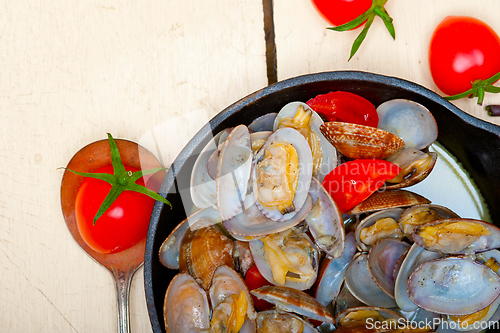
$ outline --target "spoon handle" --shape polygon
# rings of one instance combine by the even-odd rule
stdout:
[[[125,271],[117,269],[110,269],[114,279],[117,298],[117,306],[118,328],[118,333],[130,333],[130,322],[129,299],[130,289],[132,278],[134,274],[137,269],[132,267],[129,271]]]

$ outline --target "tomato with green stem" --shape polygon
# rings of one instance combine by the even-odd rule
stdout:
[[[395,39],[395,31],[392,19],[385,8],[386,0],[324,0],[313,0],[319,11],[335,26],[328,29],[340,32],[355,29],[364,23],[364,28],[355,40],[351,49],[349,60],[353,57],[364,40],[376,16],[380,17],[393,39]]]
[[[369,10],[372,4],[372,0],[311,0],[317,9],[322,15],[326,19],[334,26],[339,26],[347,23],[355,19],[364,13]],[[353,28],[353,29],[357,28],[359,25]],[[363,23],[362,21],[360,25]]]
[[[437,26],[430,41],[429,52],[429,60],[431,75],[437,87],[444,93],[452,96],[444,97],[449,100],[454,100],[466,97],[477,97],[479,106],[483,103],[485,92],[496,93],[500,92],[500,88],[492,85],[500,79],[500,38],[492,28],[484,22],[476,18],[464,16],[448,16]]]
[[[154,191],[158,189],[145,187],[142,177],[165,169],[159,168],[147,170],[137,170],[123,164],[116,144],[112,136],[108,133],[112,164],[92,172],[79,172],[67,169],[75,174],[86,177],[78,189],[76,196],[75,209],[76,221],[79,232],[86,244],[94,250],[101,253],[114,253],[122,251],[131,247],[138,243],[146,237],[151,214],[155,200],[171,205],[167,200]]]
[[[110,190],[112,186],[108,183],[102,180],[93,178],[86,178],[81,185],[77,193],[75,205],[77,227],[81,236],[90,247],[96,251],[102,253],[112,253],[121,251],[134,245],[146,237],[151,214],[155,201],[146,195],[130,191],[124,191],[113,203],[102,216],[97,219],[95,225],[93,222],[97,212]],[[96,170],[96,173],[103,173],[112,174],[113,170],[112,166],[109,166]],[[126,166],[127,171],[135,172],[139,171]],[[144,181],[140,178],[137,183],[144,186]]]

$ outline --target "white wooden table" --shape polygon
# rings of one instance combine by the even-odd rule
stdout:
[[[268,84],[266,64],[262,0],[164,1],[103,0],[85,1],[14,1],[0,0],[0,112],[2,124],[0,136],[0,332],[112,332],[117,330],[114,287],[110,274],[90,259],[73,240],[65,225],[61,211],[59,194],[62,172],[56,168],[66,165],[73,154],[88,143],[105,138],[108,131],[115,136],[140,142],[159,154],[163,163],[168,166],[191,136],[209,119],[228,105]],[[500,2],[496,0],[419,0],[390,0],[385,6],[394,19],[396,41],[392,40],[380,20],[376,20],[357,54],[347,63],[350,46],[360,30],[341,33],[325,30],[329,25],[316,11],[310,0],[274,0],[274,19],[278,80],[308,73],[335,70],[356,69],[405,78],[437,91],[428,68],[427,49],[433,29],[446,15],[471,15],[483,20],[500,33]],[[142,268],[135,276],[131,292],[131,327],[133,332],[146,332],[151,330],[146,308]],[[454,102],[459,107],[477,117],[500,125],[500,118],[492,118],[471,99]],[[500,104],[500,96],[487,95],[485,104]],[[159,149],[146,139],[154,132],[160,139]]]

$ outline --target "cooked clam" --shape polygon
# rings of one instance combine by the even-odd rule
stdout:
[[[313,158],[313,176],[321,182],[326,174],[335,168],[337,161],[337,155],[336,150],[321,133],[320,126],[324,123],[320,116],[305,103],[301,102],[292,102],[285,105],[280,111],[275,119],[274,130],[287,127],[296,129],[306,138],[310,146]]]
[[[409,277],[418,266],[424,262],[437,259],[441,257],[440,253],[428,251],[419,246],[418,244],[414,243],[409,250],[402,263],[395,281],[395,285],[394,289],[395,299],[399,308],[405,311],[413,311],[417,310],[418,306],[410,300],[407,291],[407,286]]]
[[[404,317],[393,311],[380,307],[373,307],[365,306],[363,307],[358,307],[346,309],[338,314],[335,319],[336,323],[339,328],[339,331],[344,332],[357,332],[361,329],[362,332],[369,331],[368,327],[377,323],[377,326],[381,328],[384,327],[383,332],[397,330],[401,322],[404,322]]]
[[[296,313],[305,317],[323,322],[334,323],[334,319],[333,317],[326,307],[319,303],[316,299],[304,292],[293,288],[281,286],[265,286],[252,290],[251,293],[258,298],[269,302],[276,305],[277,308],[283,311]]]
[[[410,245],[400,240],[385,238],[376,243],[370,250],[368,256],[368,269],[370,274],[375,282],[380,288],[383,291],[388,295],[394,298],[394,293],[395,281],[393,272],[400,258],[404,257],[410,247]]]
[[[274,113],[268,113],[253,120],[251,124],[248,126],[249,130],[254,131],[252,132],[270,131],[274,131],[273,127],[277,116],[277,113],[273,112]]]
[[[405,143],[401,138],[385,130],[363,125],[339,122],[327,122],[320,126],[321,131],[328,140],[345,156],[351,159],[365,159],[369,158],[380,159],[385,159],[404,147]]]
[[[338,258],[324,258],[319,269],[315,294],[315,298],[322,304],[326,306],[335,301],[341,289],[342,284],[344,280],[344,275],[346,270],[353,258],[356,252],[356,244],[354,234],[353,232],[346,234],[345,247],[342,256]]]
[[[411,235],[414,229],[419,225],[429,222],[442,219],[449,218],[459,218],[459,216],[448,208],[442,206],[431,204],[423,204],[419,205],[416,205],[409,208],[404,211],[399,220],[399,224],[405,235],[407,237],[411,240]]]
[[[189,228],[189,224],[186,219],[178,225],[165,240],[162,244],[160,248],[159,255],[160,262],[166,267],[172,269],[179,269],[179,257],[180,247],[183,239],[186,232]]]
[[[337,206],[320,182],[313,177],[311,181],[309,192],[314,203],[310,213],[305,220],[314,239],[317,246],[328,255],[334,258],[340,257],[344,248],[345,236],[344,226],[342,216]]]
[[[234,269],[234,260],[233,256],[234,246],[234,241],[224,234],[220,228],[216,225],[212,225],[207,227],[195,230],[188,230],[182,242],[179,255],[179,268],[181,272],[187,272],[197,280],[205,289],[209,288],[214,273],[217,268],[222,265],[227,265]]]
[[[239,332],[245,321],[252,321],[256,318],[256,314],[250,294],[245,283],[238,273],[227,266],[223,265],[218,267],[214,273],[211,285],[209,291],[210,301],[213,309],[210,324],[212,332]]]
[[[353,296],[363,303],[368,305],[389,308],[396,307],[397,305],[394,299],[386,294],[373,280],[368,270],[367,262],[368,254],[364,253],[359,253],[350,264],[345,273],[345,281],[346,285]]]
[[[250,135],[251,145],[252,152],[253,151],[255,155],[265,143],[269,137],[274,132],[270,131],[262,131],[260,132],[251,133]]]
[[[251,267],[255,265],[251,252],[248,241],[235,240],[235,249],[233,254],[235,261],[235,270],[239,272],[243,278],[245,277],[248,271]]]
[[[161,245],[159,253],[160,262],[166,267],[172,269],[179,269],[179,257],[181,245],[185,235],[189,229],[192,231],[219,223],[221,220],[218,210],[208,206],[207,208],[201,209],[195,212],[189,216],[178,225]]]
[[[252,165],[253,156],[251,147],[250,134],[247,127],[242,124],[233,129],[225,142],[224,148],[221,151],[217,168],[217,177],[216,181],[217,187],[216,193],[217,203],[222,220],[226,220],[232,218],[242,211],[242,206],[246,196]]]
[[[397,221],[405,209],[399,208],[393,208],[380,211],[372,214],[360,221],[356,228],[355,235],[357,244],[361,250],[368,251],[370,247],[380,240],[385,238],[402,239],[403,237],[403,233]]]
[[[257,333],[316,333],[318,332],[311,324],[295,314],[271,310],[269,311],[264,311],[257,314],[256,324],[257,328]]]
[[[465,254],[483,252],[500,247],[500,229],[493,225],[479,220],[470,219],[450,218],[425,223],[416,227],[412,233],[412,237],[414,241],[427,250],[450,254]]]
[[[387,181],[385,188],[388,189],[393,189],[406,187],[414,185],[422,181],[430,174],[436,163],[438,154],[434,152],[425,153],[413,147],[409,147],[403,149],[388,157],[386,160],[397,165],[402,169],[396,177]]]
[[[298,228],[291,228],[284,231],[266,236],[257,240],[250,241],[250,248],[256,264],[261,274],[270,282],[276,285],[284,286],[288,286],[302,290],[310,288],[314,283],[317,277],[319,262],[319,252],[306,234]]]
[[[265,216],[255,204],[246,204],[246,202],[254,202],[253,194],[248,195],[244,205],[246,207],[241,213],[230,219],[222,222],[227,231],[234,237],[241,240],[245,240],[249,241],[270,234],[283,231],[287,229],[295,226],[305,219],[311,211],[313,204],[311,196],[307,196],[305,202],[295,216],[285,221],[280,222],[274,221]]]
[[[500,275],[500,251],[498,250],[491,250],[485,252],[479,253],[476,255],[476,259],[491,269],[495,272]]]
[[[215,209],[217,204],[216,193],[216,183],[213,177],[209,174],[208,162],[213,154],[218,151],[218,143],[223,132],[220,132],[210,140],[203,149],[198,156],[193,167],[190,180],[190,190],[191,198],[195,206],[199,208],[214,207]]]
[[[334,313],[336,317],[340,312],[341,312],[346,309],[351,308],[362,306],[366,306],[366,304],[361,302],[355,297],[352,294],[347,287],[345,283],[344,283],[340,291],[340,292],[335,301],[335,309]]]
[[[442,259],[438,259],[426,262],[419,266],[410,276],[408,283],[407,289],[409,297],[415,304],[424,309],[430,311],[443,314],[458,315],[470,314],[482,309],[491,304],[500,295],[500,278],[497,274],[487,267],[477,262],[467,258],[452,257]]]
[[[487,328],[493,322],[488,322],[493,316],[499,307],[500,303],[500,296],[495,301],[483,309],[480,310],[471,314],[458,316],[448,315],[446,317],[451,326],[455,327],[456,331],[463,331],[467,332],[480,329]]]
[[[273,221],[285,221],[295,216],[302,207],[307,197],[313,170],[311,150],[307,141],[299,132],[291,128],[282,128],[272,134],[255,157],[253,177],[253,190],[255,203],[264,214]]]
[[[204,289],[200,287],[193,277],[185,273],[179,273],[174,277],[170,283],[165,296],[163,311],[166,331],[170,333],[199,332],[210,330],[210,307],[206,293]]]
[[[409,207],[414,205],[430,203],[430,200],[416,193],[406,190],[386,190],[382,191],[378,191],[374,193],[369,197],[358,205],[346,213],[346,215],[358,215],[364,213],[369,213],[385,209],[401,207]]]

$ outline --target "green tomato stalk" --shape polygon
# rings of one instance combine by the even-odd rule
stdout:
[[[146,170],[141,170],[134,172],[126,170],[124,166],[117,146],[111,134],[107,133],[109,143],[113,169],[114,174],[102,173],[88,173],[78,172],[67,168],[67,170],[84,177],[89,177],[99,179],[107,182],[113,186],[101,205],[93,220],[93,225],[104,214],[123,191],[133,191],[147,195],[155,200],[163,202],[171,207],[171,203],[160,195],[142,185],[136,184],[136,181],[145,175],[152,174],[167,168],[157,168]]]
[[[486,92],[491,93],[500,93],[500,87],[494,86],[492,85],[500,79],[500,72],[485,80],[481,80],[479,79],[471,82],[472,88],[462,93],[450,96],[445,97],[445,99],[450,100],[455,100],[467,97],[471,98],[478,97],[477,105],[482,105],[484,98]]]
[[[327,29],[340,32],[347,31],[353,29],[357,27],[361,24],[366,21],[366,23],[363,29],[353,43],[348,61],[350,61],[359,48],[361,44],[365,38],[369,29],[373,22],[375,17],[378,16],[382,19],[386,27],[393,39],[395,39],[395,31],[394,26],[392,22],[393,20],[388,13],[384,6],[387,0],[373,0],[371,7],[364,13],[359,16],[355,19],[349,22],[342,25],[335,27],[331,27]]]

